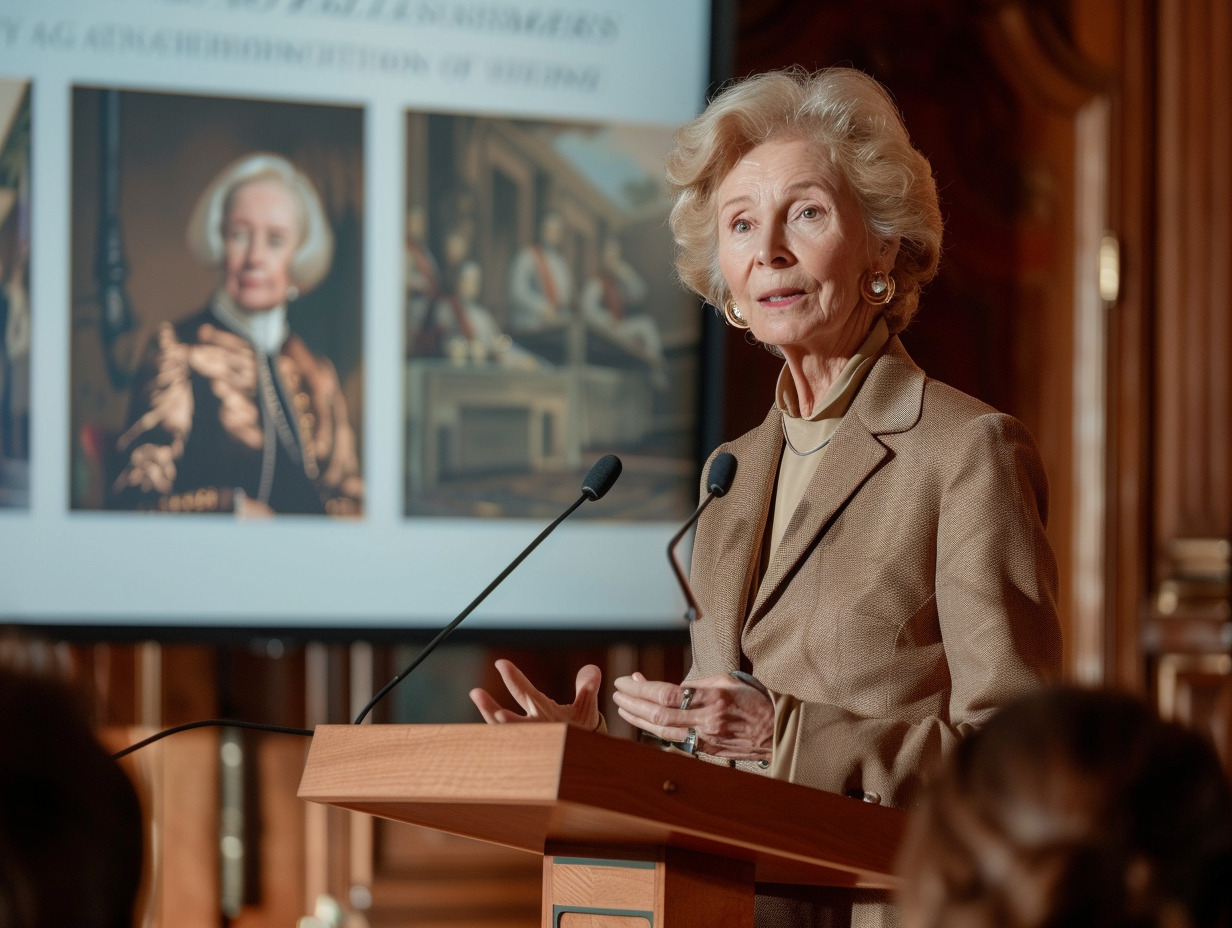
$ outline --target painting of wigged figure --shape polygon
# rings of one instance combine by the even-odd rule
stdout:
[[[242,517],[283,514],[358,516],[364,511],[364,482],[361,461],[363,111],[353,108],[76,88],[73,94],[72,506],[79,509],[229,514]]]
[[[404,252],[405,315],[406,515],[545,517],[576,497],[579,479],[600,454],[617,453],[625,463],[620,490],[596,515],[620,519],[674,519],[691,509],[696,493],[699,351],[703,308],[674,281],[663,158],[670,147],[671,131],[663,128],[530,121],[412,112],[406,116],[406,188]]]

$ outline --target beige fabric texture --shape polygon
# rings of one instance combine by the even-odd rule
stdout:
[[[742,668],[753,672],[776,696],[776,734],[770,775],[833,792],[874,791],[886,804],[908,808],[929,768],[965,734],[982,724],[1005,702],[1059,675],[1062,642],[1056,613],[1057,573],[1045,528],[1048,495],[1042,463],[1029,432],[1016,420],[923,374],[895,336],[878,359],[830,445],[759,584],[754,588],[783,443],[778,409],[772,409],[761,426],[716,450],[734,453],[739,467],[730,493],[710,504],[698,526],[690,577],[703,613],[692,627],[693,679]]]

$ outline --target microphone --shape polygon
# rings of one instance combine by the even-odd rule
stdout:
[[[723,452],[714,457],[707,476],[707,495],[682,527],[670,540],[667,547],[667,553],[670,564],[686,600],[687,606],[684,616],[688,622],[695,621],[701,617],[701,611],[685,575],[677,560],[674,550],[687,531],[696,523],[705,509],[714,498],[724,496],[731,486],[737,469],[737,459],[731,453]]]
[[[376,704],[423,661],[553,530],[586,501],[595,501],[602,498],[616,482],[622,471],[622,462],[615,454],[608,454],[599,459],[592,467],[584,479],[579,498],[536,537],[461,613],[432,639],[409,665],[378,691],[356,717],[354,724],[360,724]]]

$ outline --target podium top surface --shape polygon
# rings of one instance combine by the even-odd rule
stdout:
[[[538,853],[566,847],[606,850],[668,846],[753,862],[758,882],[893,888],[893,865],[906,814],[833,794],[703,762],[685,755],[560,724],[464,725],[325,725],[316,727],[298,794],[301,798]]]

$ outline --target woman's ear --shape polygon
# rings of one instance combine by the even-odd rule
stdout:
[[[881,240],[877,257],[876,268],[888,274],[894,267],[900,244],[900,236],[894,236]]]

